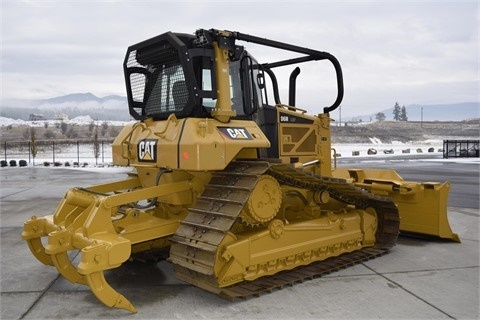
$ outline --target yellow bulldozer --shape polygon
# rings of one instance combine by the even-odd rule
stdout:
[[[31,218],[25,222],[22,236],[37,259],[47,265],[53,265],[69,282],[87,285],[99,300],[108,306],[137,312],[132,303],[108,284],[104,276],[105,270],[114,269],[131,259],[157,259],[165,256],[172,264],[178,278],[228,299],[257,295],[385,254],[395,245],[399,233],[410,233],[460,241],[449,225],[447,214],[448,183],[425,183],[404,181],[395,171],[336,167],[331,144],[329,113],[339,107],[344,94],[342,70],[338,61],[332,54],[237,32],[201,29],[192,34],[168,32],[129,47],[123,64],[130,115],[137,121],[124,127],[113,143],[113,165],[133,167],[124,180],[68,190],[53,215]],[[336,79],[336,100],[319,115],[311,115],[295,105],[296,79],[300,72],[298,65],[315,61],[331,63]],[[240,42],[254,43],[257,48],[283,50],[282,56],[292,57],[260,64]],[[280,101],[279,87],[274,69],[287,66],[295,66],[289,78],[289,100],[286,105]],[[80,252],[78,263],[71,262],[70,250]]]

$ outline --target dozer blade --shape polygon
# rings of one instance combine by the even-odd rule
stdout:
[[[337,168],[334,173],[334,177],[341,177],[349,179],[353,179],[355,185],[370,191],[373,194],[391,197],[398,207],[400,218],[400,229],[401,233],[451,240],[457,242],[461,242],[459,236],[452,231],[449,223],[447,209],[448,194],[450,189],[450,184],[447,182],[442,183],[436,182],[418,182],[404,181],[394,170],[353,169]]]
[[[449,239],[456,242],[461,242],[459,236],[453,232],[449,223],[447,209],[447,205],[448,193],[450,189],[450,184],[446,182],[444,183],[422,183],[417,192],[411,196],[398,197],[398,205],[401,218],[400,227],[401,232],[430,236],[435,236],[444,239]]]

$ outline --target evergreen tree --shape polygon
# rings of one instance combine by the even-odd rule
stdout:
[[[404,105],[401,109],[400,120],[401,121],[408,121],[407,113],[406,108]]]
[[[396,101],[393,111],[393,119],[397,121],[400,121],[401,119],[401,109],[400,105]]]

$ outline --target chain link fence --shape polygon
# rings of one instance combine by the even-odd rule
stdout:
[[[6,141],[2,142],[0,157],[1,161],[1,166],[16,166],[18,164],[22,166],[29,165],[42,165],[67,166],[72,165],[80,166],[91,165],[108,164],[112,162],[112,147],[113,139],[101,139],[95,140],[36,140],[35,142],[29,141]]]

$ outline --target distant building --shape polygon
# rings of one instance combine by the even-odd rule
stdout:
[[[38,121],[47,120],[47,118],[42,114],[37,114],[33,113],[29,115],[29,121]]]
[[[69,119],[69,118],[67,114],[59,112],[60,113],[56,113],[53,119],[55,120],[64,121],[70,120]]]

